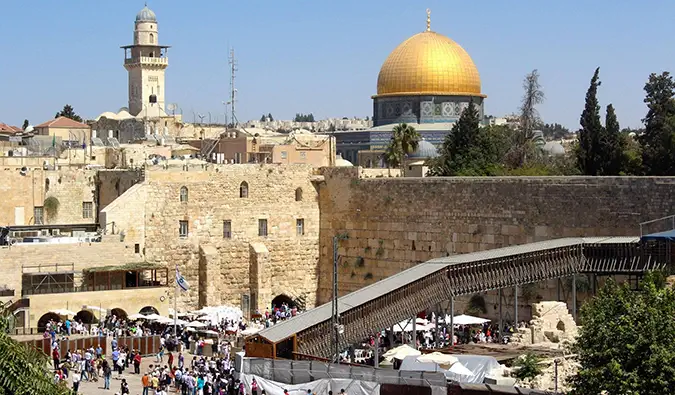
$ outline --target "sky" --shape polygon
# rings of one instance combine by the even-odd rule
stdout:
[[[187,122],[200,113],[222,123],[229,89],[228,48],[233,47],[239,66],[237,80],[239,120],[259,119],[262,113],[272,113],[275,119],[290,119],[297,113],[313,113],[316,118],[372,116],[372,95],[376,93],[377,74],[386,57],[399,43],[426,28],[426,7],[431,9],[432,30],[454,39],[470,53],[481,75],[486,114],[501,116],[517,111],[521,99],[523,76],[536,68],[547,100],[538,108],[544,122],[558,122],[576,131],[590,79],[596,67],[600,67],[599,97],[603,119],[606,104],[614,104],[622,127],[639,127],[646,112],[643,87],[651,72],[670,71],[675,63],[674,2],[587,0],[546,2],[531,0],[508,1],[376,0],[307,1],[151,0],[147,5],[157,14],[160,45],[170,45],[165,91],[167,103],[176,103]],[[0,53],[4,54],[0,71],[0,122],[21,126],[25,118],[35,125],[52,118],[67,102],[86,119],[127,106],[127,74],[124,69],[122,45],[132,44],[135,15],[144,6],[143,1],[33,0],[29,3],[3,1],[0,29]]]

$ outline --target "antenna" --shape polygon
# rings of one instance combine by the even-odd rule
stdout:
[[[236,101],[236,96],[237,90],[235,87],[235,77],[238,70],[238,63],[236,60],[234,53],[234,48],[231,48],[230,51],[229,62],[231,75],[230,76],[230,98],[229,103],[231,107],[231,115],[234,125],[236,126],[238,125],[238,121],[236,117],[235,107]]]

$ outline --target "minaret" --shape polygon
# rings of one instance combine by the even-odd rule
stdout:
[[[155,13],[148,8],[147,4],[136,16],[134,33],[134,44],[122,47],[125,52],[124,66],[128,73],[128,80],[129,112],[135,116],[141,113],[148,118],[156,118],[165,114],[165,70],[168,65],[167,51],[169,46],[159,46],[158,33],[158,25]]]

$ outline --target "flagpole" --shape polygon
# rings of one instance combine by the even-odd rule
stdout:
[[[176,263],[176,276],[174,290],[174,338],[177,338],[177,296],[178,278],[177,273],[178,275],[178,266]]]

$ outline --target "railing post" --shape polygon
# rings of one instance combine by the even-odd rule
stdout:
[[[572,301],[573,317],[576,323],[577,319],[577,304],[576,283],[576,272],[572,277]]]

